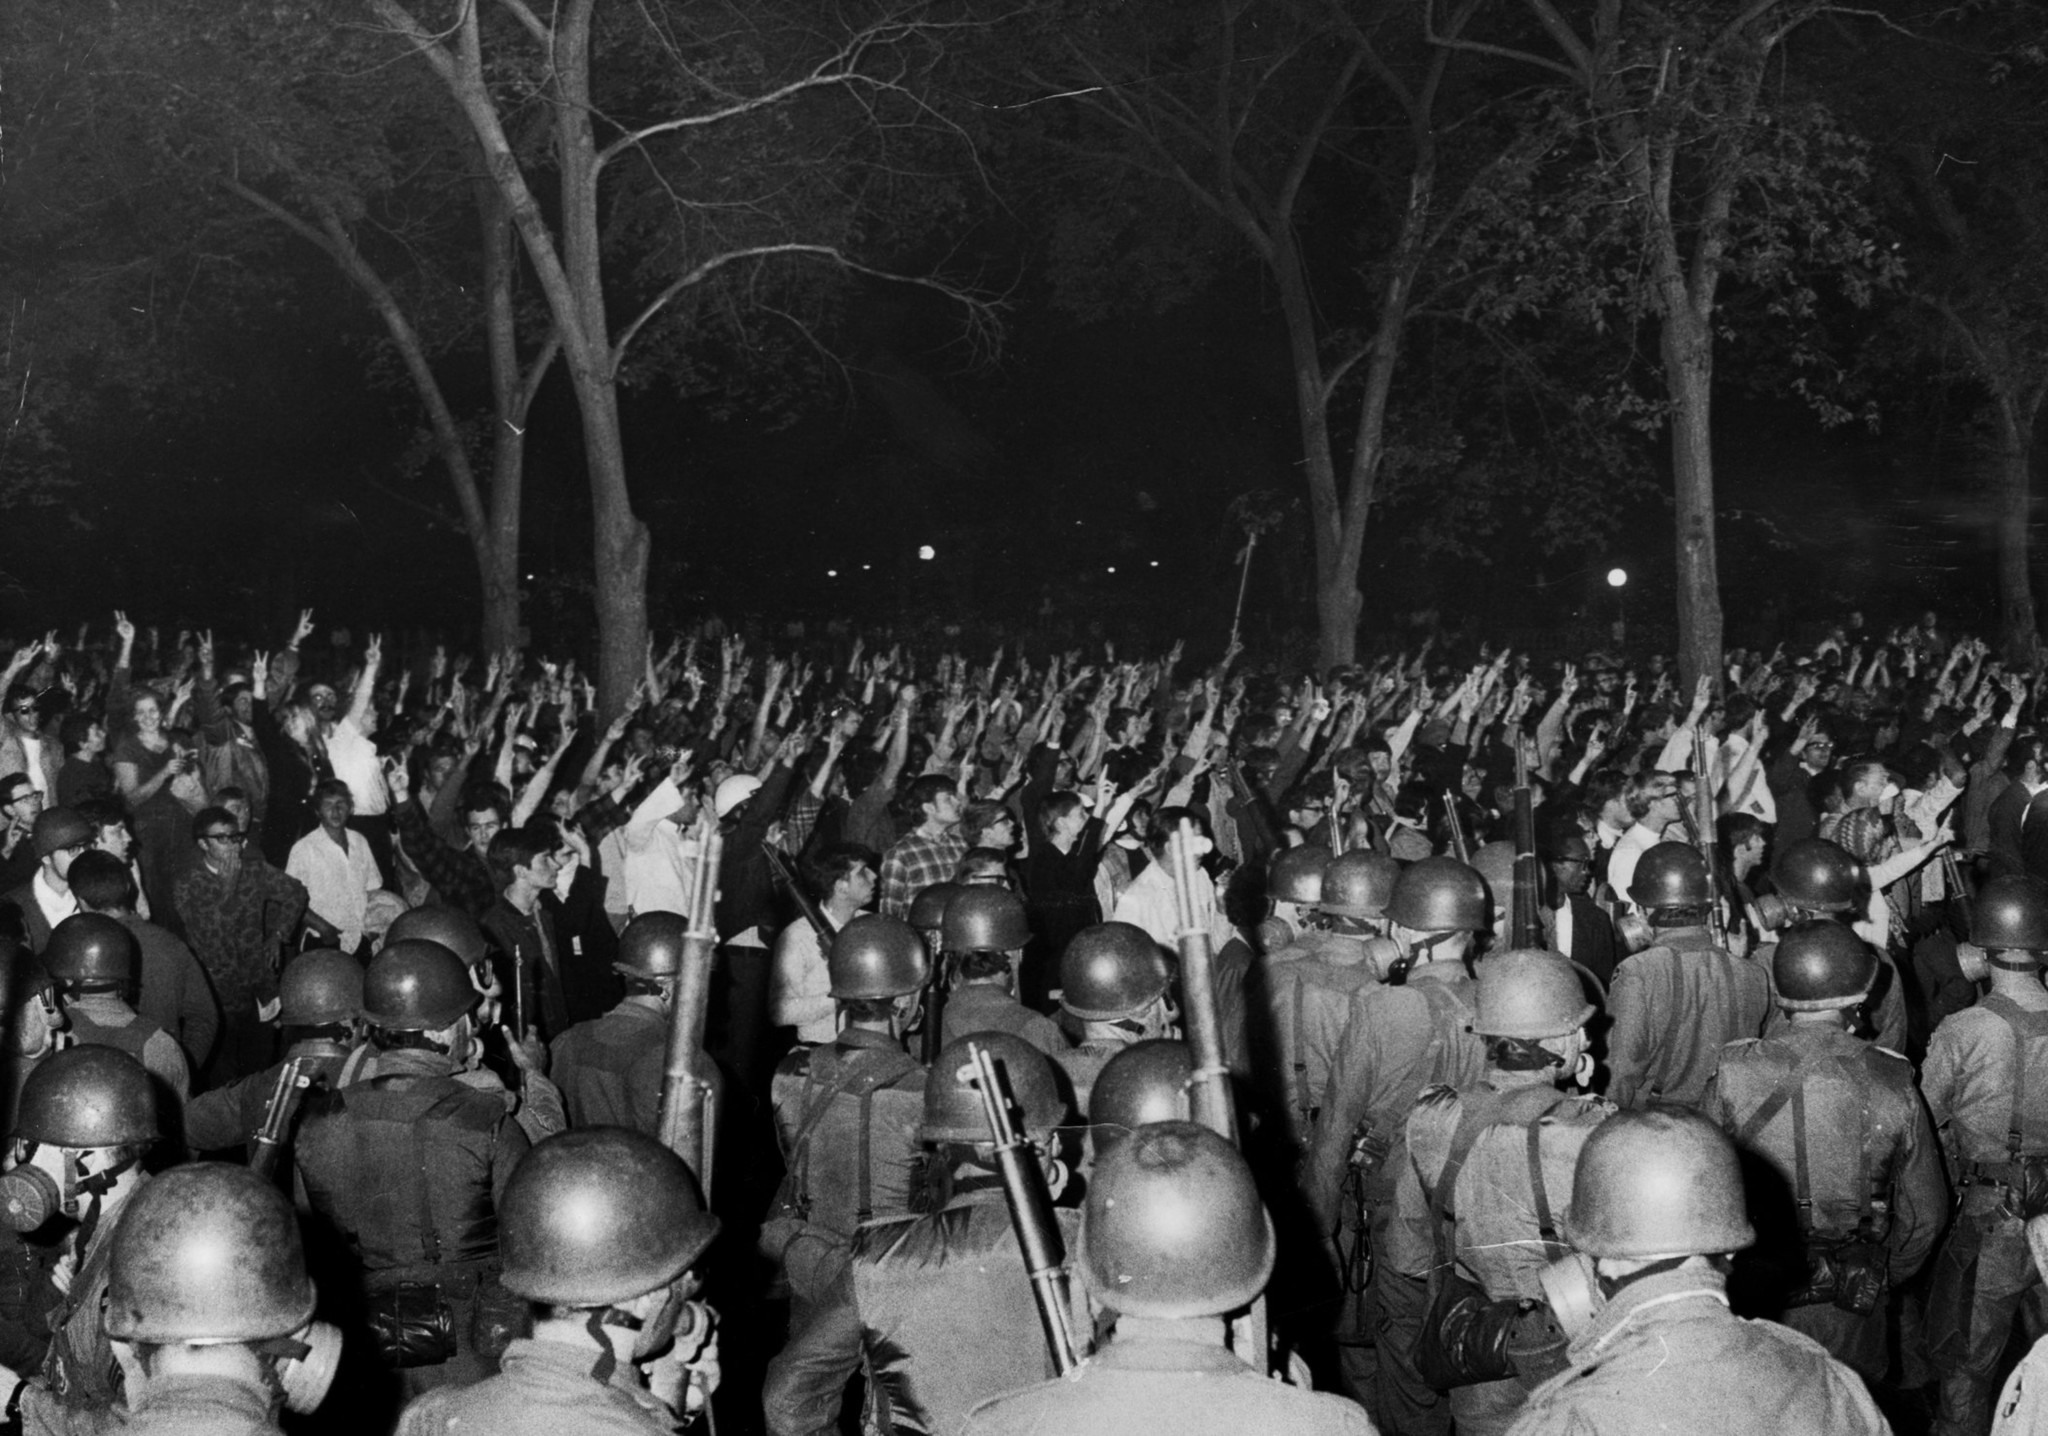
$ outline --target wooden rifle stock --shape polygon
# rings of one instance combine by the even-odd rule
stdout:
[[[1516,752],[1516,786],[1513,793],[1513,811],[1515,850],[1509,944],[1516,949],[1536,949],[1544,946],[1540,909],[1540,873],[1536,848],[1533,800],[1527,757],[1517,733]]]
[[[247,1167],[267,1180],[274,1177],[283,1146],[289,1139],[294,1120],[312,1079],[306,1071],[306,1058],[292,1058],[285,1062],[270,1095],[262,1123],[251,1136],[247,1160]]]
[[[773,844],[764,840],[760,845],[774,879],[786,889],[799,911],[818,936],[821,945],[828,950],[837,930],[818,903],[804,888],[789,863],[787,856]]]
[[[966,1050],[974,1071],[974,1082],[993,1141],[995,1158],[1014,1229],[1055,1372],[1063,1377],[1078,1365],[1079,1357],[1071,1324],[1066,1254],[1045,1177],[1035,1152],[1017,1127],[1006,1073],[984,1047],[970,1041]],[[932,1080],[948,1080],[936,1074]]]
[[[713,958],[717,942],[714,914],[723,839],[709,823],[700,831],[697,850],[685,880],[688,921],[681,964],[670,1011],[659,1118],[659,1139],[691,1166],[708,1201],[711,1187],[712,1142],[707,1110],[711,1089],[695,1075],[694,1064],[703,1042]]]
[[[1451,842],[1452,854],[1459,862],[1469,864],[1472,856],[1470,845],[1459,810],[1457,793],[1452,789],[1445,789],[1444,794],[1445,818],[1447,831]]]
[[[1210,916],[1198,899],[1196,833],[1192,823],[1183,818],[1170,840],[1168,859],[1172,864],[1183,1002],[1183,1022],[1195,1069],[1191,1081],[1192,1118],[1241,1148],[1229,1074],[1222,1046],[1220,1018],[1216,1001]],[[1232,1327],[1233,1351],[1257,1372],[1266,1374],[1270,1364],[1265,1304],[1262,1294]]]

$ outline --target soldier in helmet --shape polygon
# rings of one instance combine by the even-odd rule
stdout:
[[[101,1321],[113,1242],[133,1198],[150,1180],[141,1163],[159,1136],[158,1111],[151,1077],[133,1056],[112,1047],[80,1046],[58,1051],[37,1066],[23,1083],[8,1170],[0,1179],[0,1213],[15,1231],[47,1237],[54,1222],[62,1244],[52,1277],[55,1303],[46,1320],[52,1338],[42,1365],[48,1391],[73,1415],[102,1413],[121,1398],[118,1375]]]
[[[1783,1323],[1807,1334],[1872,1383],[1884,1379],[1887,1293],[1913,1275],[1925,1261],[1947,1218],[1947,1195],[1939,1147],[1907,1060],[1861,1041],[1849,1030],[1850,1011],[1866,997],[1879,965],[1870,948],[1840,924],[1810,919],[1783,932],[1772,957],[1775,1000],[1791,1021],[1781,1034],[1727,1045],[1701,1108],[1745,1150],[1760,1155],[1781,1178],[1794,1206],[1777,1212],[1791,1229],[1780,1233],[1792,1267]]]
[[[564,1129],[567,1123],[560,1091],[544,1073],[547,1050],[540,1044],[538,1030],[531,1027],[523,1037],[504,1024],[504,981],[481,925],[463,909],[451,906],[426,906],[409,910],[393,920],[386,934],[386,946],[405,940],[425,940],[450,950],[461,960],[480,999],[471,1016],[479,1056],[454,1075],[465,1084],[497,1093],[533,1143]],[[339,1080],[355,1080],[352,1067]],[[365,1058],[369,1049],[358,1049]]]
[[[551,1067],[553,1078],[562,1093],[567,1120],[572,1127],[619,1126],[657,1137],[669,1022],[687,936],[687,921],[678,914],[657,911],[639,914],[623,930],[613,968],[625,981],[626,996],[603,1017],[575,1025],[553,1041]],[[715,1093],[722,1088],[715,1066],[700,1050],[694,1058],[698,1076],[711,1081]]]
[[[1306,933],[1321,927],[1319,908],[1323,895],[1324,873],[1334,857],[1328,847],[1319,843],[1306,843],[1276,851],[1269,866],[1266,890],[1270,913],[1257,929],[1254,945],[1261,956],[1270,956],[1292,945]]]
[[[1225,1347],[1226,1317],[1253,1301],[1265,1287],[1275,1259],[1274,1232],[1245,1161],[1224,1138],[1194,1123],[1168,1122],[1139,1128],[1105,1155],[1092,1178],[1082,1218],[1081,1271],[1091,1293],[1118,1315],[1114,1339],[1069,1375],[988,1400],[973,1410],[962,1430],[970,1436],[1057,1432],[1065,1436],[1124,1436],[1139,1430],[1171,1431],[1178,1436],[1238,1436],[1252,1431],[1308,1436],[1373,1432],[1375,1426],[1355,1404],[1338,1397],[1308,1393],[1269,1379]]]
[[[304,1263],[296,1216],[280,1192],[247,1169],[215,1162],[176,1167],[135,1194],[109,1246],[102,1321],[111,1361],[118,1370],[123,1398],[110,1423],[121,1430],[163,1436],[248,1436],[279,1432],[278,1407],[310,1413],[324,1397],[339,1353],[339,1332],[313,1320],[315,1293]],[[61,1433],[93,1431],[109,1425],[109,1416],[70,1407],[45,1385],[16,1378],[6,1409],[20,1412],[20,1430]]]
[[[1487,948],[1506,947],[1512,907],[1515,856],[1515,843],[1507,841],[1496,841],[1483,844],[1472,854],[1472,865],[1480,874],[1488,890],[1492,920]]]
[[[294,1141],[294,1159],[301,1202],[346,1239],[362,1265],[362,1292],[381,1356],[409,1394],[441,1385],[471,1383],[488,1374],[502,1340],[492,1314],[503,1306],[496,1284],[498,1211],[509,1175],[532,1143],[499,1094],[460,1080],[477,1059],[477,991],[467,967],[453,951],[422,938],[388,942],[366,968],[362,1009],[370,1041],[343,1066],[334,1089],[309,1096]]]
[[[941,1036],[946,1046],[967,1033],[1000,1031],[1016,1035],[1050,1056],[1070,1046],[1056,1025],[1043,1014],[1024,1006],[1015,996],[1019,961],[1030,934],[1024,903],[1004,887],[968,886],[957,890],[942,919],[942,948],[951,981],[943,1012]]]
[[[1159,1122],[1192,1120],[1191,1093],[1194,1070],[1193,1055],[1185,1043],[1166,1039],[1148,1039],[1123,1048],[1104,1065],[1093,1086],[1086,1115],[1091,1146],[1097,1158],[1137,1128]]]
[[[1406,1161],[1396,1161],[1398,1212],[1385,1260],[1412,1278],[1427,1279],[1433,1269],[1451,1270],[1484,1291],[1485,1320],[1435,1307],[1442,1325],[1435,1338],[1467,1376],[1494,1375],[1453,1386],[1448,1404],[1460,1436],[1505,1432],[1532,1388],[1556,1371],[1564,1345],[1549,1328],[1540,1280],[1542,1269],[1565,1250],[1555,1218],[1571,1202],[1573,1170],[1586,1138],[1615,1109],[1597,1098],[1566,1095],[1560,1088],[1592,1074],[1586,1026],[1593,1013],[1576,970],[1560,953],[1518,949],[1494,955],[1480,964],[1473,1029],[1485,1041],[1486,1067],[1480,1083],[1463,1089],[1440,1086],[1426,1090],[1405,1124]]]
[[[1077,1104],[1086,1111],[1089,1090],[1104,1064],[1122,1047],[1145,1039],[1178,1036],[1178,1014],[1172,994],[1172,974],[1162,949],[1144,930],[1125,922],[1108,922],[1085,928],[1074,937],[1061,957],[1060,1008],[1078,1042],[1074,1049],[1054,1054],[1073,1085]]]
[[[1372,1267],[1360,1320],[1378,1347],[1347,1343],[1341,1350],[1347,1382],[1389,1430],[1422,1433],[1448,1430],[1448,1408],[1414,1371],[1411,1354],[1427,1300],[1422,1284],[1371,1262],[1366,1253],[1382,1249],[1394,1214],[1394,1175],[1389,1156],[1423,1090],[1434,1085],[1467,1088],[1481,1080],[1484,1046],[1470,1030],[1476,990],[1466,962],[1476,936],[1490,926],[1488,894],[1478,872],[1450,857],[1432,857],[1402,870],[1386,908],[1401,955],[1391,966],[1391,983],[1362,988],[1353,999],[1315,1124],[1304,1181],[1320,1229],[1335,1243],[1337,1267],[1355,1297],[1360,1272]]]
[[[77,913],[57,924],[42,955],[42,965],[53,981],[71,1035],[77,1043],[115,1047],[138,1059],[160,1084],[173,1118],[181,1112],[192,1086],[186,1056],[176,1040],[153,1021],[139,1016],[130,1003],[139,981],[139,947],[133,934],[115,918],[93,913]]]
[[[1770,1010],[1770,982],[1763,964],[1736,958],[1715,944],[1707,926],[1708,905],[1714,901],[1704,860],[1687,844],[1666,841],[1647,849],[1636,864],[1628,896],[1646,917],[1656,937],[1652,946],[1620,962],[1608,997],[1613,1026],[1608,1040],[1610,1073],[1608,1096],[1620,1107],[1639,1107],[1656,1101],[1698,1107],[1726,1043],[1761,1035]]]
[[[763,1248],[780,1261],[791,1292],[790,1340],[768,1365],[763,1394],[764,1414],[772,1436],[812,1436],[833,1426],[846,1382],[860,1363],[861,1337],[846,1276],[853,1231],[866,1221],[908,1212],[922,1184],[923,1158],[920,1138],[925,1070],[906,1050],[904,1036],[916,1026],[931,968],[925,946],[906,922],[868,914],[853,919],[835,936],[828,960],[833,994],[840,1007],[842,1027],[833,1043],[793,1050],[779,1067],[772,1086],[775,1122],[787,1173],[762,1236]]]
[[[1771,1322],[1739,1319],[1729,1310],[1725,1277],[1717,1260],[1754,1242],[1737,1153],[1727,1136],[1700,1114],[1670,1107],[1621,1112],[1598,1127],[1580,1150],[1563,1230],[1574,1251],[1543,1274],[1544,1291],[1570,1339],[1565,1370],[1532,1392],[1510,1436],[1633,1436],[1660,1429],[1744,1433],[1778,1430],[1853,1436],[1889,1431],[1860,1380],[1809,1338]]]
[[[243,1145],[261,1125],[284,1063],[299,1059],[307,1075],[321,1085],[333,1085],[349,1055],[360,1043],[364,967],[357,959],[335,949],[316,949],[292,957],[281,974],[279,1023],[286,1047],[284,1059],[276,1067],[201,1094],[187,1102],[185,1113],[187,1145],[200,1153]]]
[[[1960,1193],[1956,1215],[1934,1261],[1926,1318],[1932,1356],[1941,1374],[1939,1431],[1976,1432],[1986,1428],[1999,1362],[2023,1305],[2038,1317],[2048,1303],[2048,1291],[2030,1260],[2018,1211],[2023,1196],[2048,1184],[2048,994],[2040,976],[2048,951],[2048,884],[2030,876],[2002,876],[1984,884],[1974,908],[1969,941],[1989,975],[1990,992],[1974,1006],[1946,1017],[1930,1038],[1920,1084]]]
[[[1394,945],[1378,932],[1400,871],[1391,858],[1361,849],[1332,860],[1322,878],[1319,909],[1325,928],[1311,950],[1299,959],[1271,965],[1266,975],[1268,1010],[1265,1016],[1275,1039],[1265,1060],[1256,1055],[1252,1066],[1272,1111],[1285,1111],[1298,1149],[1308,1148],[1354,995],[1380,981]]]
[[[1022,1252],[1018,1246],[967,1047],[976,1044],[1000,1064],[1021,1113],[1020,1129],[1038,1148],[1055,1199],[1066,1181],[1066,1169],[1052,1153],[1052,1135],[1067,1111],[1050,1058],[1010,1034],[980,1031],[948,1044],[938,1055],[925,1088],[922,1136],[933,1151],[934,1200],[928,1214],[881,1219],[862,1228],[853,1242],[852,1285],[876,1400],[891,1412],[881,1429],[954,1431],[980,1401],[1053,1376]],[[1077,1289],[1068,1317],[1079,1344],[1086,1346],[1087,1302]],[[1078,1234],[1078,1214],[1068,1207],[1055,1213],[1070,1252]]]
[[[669,1433],[703,1405],[716,1383],[717,1365],[713,1314],[698,1300],[696,1266],[720,1229],[686,1164],[652,1138],[615,1127],[596,1127],[556,1135],[534,1147],[506,1188],[499,1213],[504,1286],[533,1305],[533,1333],[508,1344],[497,1374],[466,1388],[429,1391],[404,1411],[398,1436],[474,1431],[519,1436],[583,1436],[587,1433]]]
[[[1877,978],[1863,1008],[1878,1045],[1894,1051],[1904,1051],[1907,1035],[1907,1016],[1899,976],[1888,955],[1889,923],[1872,919],[1872,908],[1882,909],[1883,897],[1873,890],[1865,866],[1839,845],[1822,838],[1809,838],[1786,846],[1774,856],[1770,871],[1775,897],[1771,917],[1787,923],[1806,918],[1824,918],[1842,923],[1874,947],[1879,963]],[[1766,1030],[1775,1036],[1784,1025],[1784,1018],[1775,1012]],[[1756,953],[1757,961],[1768,966],[1771,956],[1766,946]]]

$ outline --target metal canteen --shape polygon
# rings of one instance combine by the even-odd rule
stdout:
[[[1590,1327],[1607,1300],[1601,1291],[1593,1259],[1580,1252],[1572,1252],[1538,1272],[1538,1280],[1546,1300],[1567,1336],[1575,1340]]]

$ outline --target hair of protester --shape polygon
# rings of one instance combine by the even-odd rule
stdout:
[[[1190,807],[1163,807],[1155,813],[1147,835],[1147,846],[1156,858],[1166,855],[1173,834],[1177,831],[1182,820],[1190,821],[1198,833],[1205,837],[1213,837],[1208,816],[1204,811]]]
[[[322,780],[316,785],[313,795],[316,804],[335,798],[343,798],[352,800],[352,791],[346,781],[336,778]]]
[[[911,813],[921,815],[925,808],[936,805],[943,794],[955,791],[955,781],[946,774],[923,774],[912,783],[906,793],[905,806]]]
[[[879,872],[880,859],[873,849],[859,843],[843,842],[824,846],[804,859],[803,874],[811,889],[821,900],[829,897],[836,885],[864,866],[871,872]]]
[[[96,911],[133,910],[138,890],[128,866],[111,854],[100,850],[89,850],[79,854],[72,864],[67,877],[68,886],[82,907]]]
[[[966,805],[958,828],[971,847],[982,846],[981,839],[988,830],[1001,822],[1008,821],[1014,825],[1014,815],[1006,803],[991,799],[976,799]]]
[[[89,740],[93,729],[101,725],[101,719],[93,714],[82,712],[73,712],[62,718],[59,727],[59,741],[67,757],[78,756]]]
[[[239,827],[239,823],[232,811],[225,807],[217,804],[200,809],[192,818],[192,831],[196,837],[204,837],[209,829],[218,827],[223,824]]]
[[[541,856],[553,851],[556,845],[547,834],[529,826],[502,830],[491,839],[486,859],[493,882],[502,888],[512,884],[516,868],[529,867]]]
[[[1058,823],[1082,807],[1080,796],[1070,790],[1050,793],[1039,805],[1037,812],[1037,821],[1041,836],[1049,841]]]

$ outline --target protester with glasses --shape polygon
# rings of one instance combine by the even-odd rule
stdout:
[[[277,973],[286,950],[300,935],[309,897],[305,886],[268,863],[260,852],[246,845],[244,830],[229,809],[216,806],[203,809],[193,820],[199,861],[177,881],[175,907],[195,955],[212,980],[223,1014],[221,1036],[207,1073],[210,1086],[265,1069],[273,1060],[277,1031],[273,1024],[278,1008]]]

